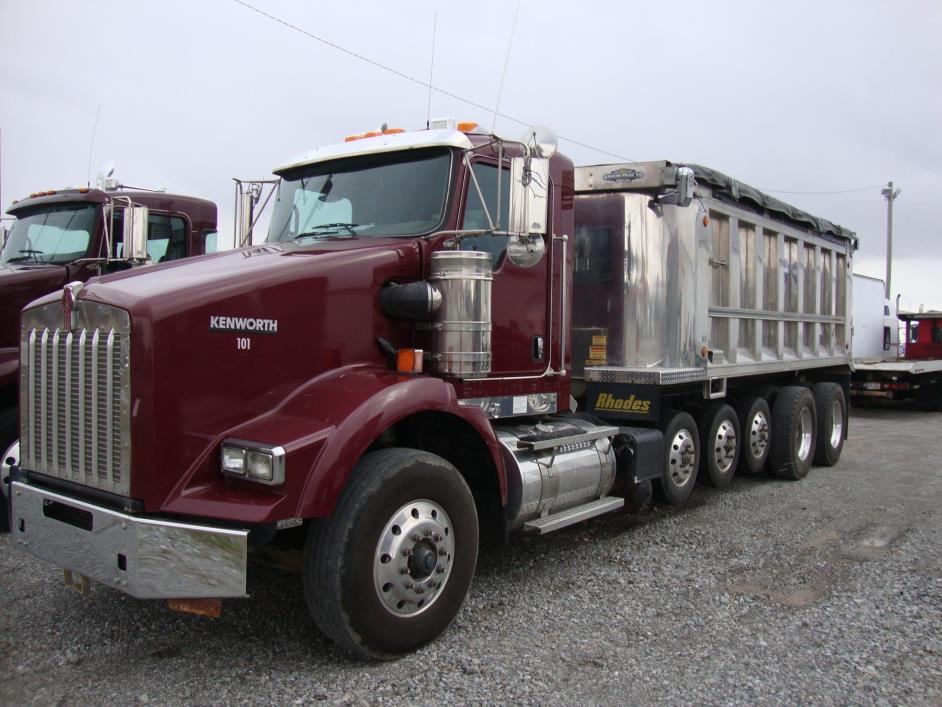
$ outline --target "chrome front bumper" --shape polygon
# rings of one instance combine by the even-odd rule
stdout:
[[[15,481],[12,485],[12,539],[27,552],[61,567],[139,598],[217,598],[246,596],[248,530],[227,529],[150,519],[128,515]]]

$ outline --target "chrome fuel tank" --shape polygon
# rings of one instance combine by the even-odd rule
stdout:
[[[496,427],[496,433],[501,446],[507,472],[508,494],[508,521],[511,530],[518,529],[527,521],[583,504],[606,495],[614,483],[616,467],[615,455],[608,437],[579,441],[579,436],[599,430],[593,423],[578,418],[550,418],[535,424]],[[554,440],[559,440],[559,446],[534,450],[532,443]]]
[[[430,371],[461,378],[485,377],[491,371],[491,296],[492,274],[491,256],[488,252],[466,251],[438,251],[431,254],[429,281],[441,295],[441,304],[430,327],[431,338]]]

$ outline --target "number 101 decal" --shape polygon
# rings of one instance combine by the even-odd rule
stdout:
[[[251,339],[247,337],[237,337],[236,341],[237,345],[237,350],[251,350]]]

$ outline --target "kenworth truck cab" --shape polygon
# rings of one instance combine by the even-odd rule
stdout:
[[[308,152],[283,165],[266,244],[107,276],[39,299],[24,310],[20,335],[21,459],[12,468],[12,538],[25,550],[66,570],[68,582],[85,586],[89,579],[138,597],[166,599],[187,610],[218,614],[221,598],[246,596],[249,548],[275,543],[303,549],[302,589],[314,621],[327,636],[353,652],[387,658],[428,643],[449,626],[469,591],[480,539],[504,539],[509,532],[544,533],[644,502],[653,484],[668,503],[684,504],[698,479],[724,487],[738,470],[799,479],[816,463],[836,464],[846,435],[847,311],[853,235],[709,170],[667,162],[575,168],[544,128],[512,142],[445,119],[417,132],[385,128]]]
[[[71,188],[33,193],[27,198],[14,202],[8,211],[15,219],[0,255],[0,452],[6,450],[17,437],[18,417],[19,318],[21,309],[37,297],[62,288],[67,283],[87,280],[91,277],[148,263],[162,262],[215,250],[216,206],[212,202],[187,196],[121,188],[113,178],[106,189]],[[124,238],[125,224],[137,239]],[[130,230],[137,220],[137,233]],[[4,526],[7,518],[4,514],[0,520]]]

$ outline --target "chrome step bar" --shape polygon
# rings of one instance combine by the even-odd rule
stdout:
[[[625,498],[606,496],[591,502],[530,521],[524,524],[524,531],[537,533],[542,535],[623,507],[625,503]]]

